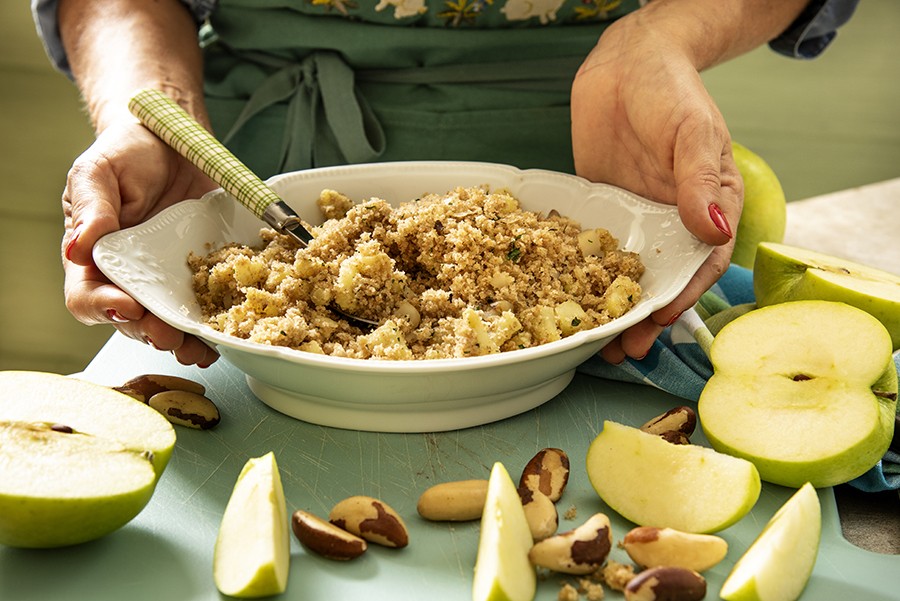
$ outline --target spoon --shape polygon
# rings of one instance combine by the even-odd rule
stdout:
[[[143,89],[135,93],[128,103],[129,110],[140,120],[143,125],[233,196],[242,205],[277,231],[290,237],[305,248],[313,237],[304,226],[300,217],[283,199],[191,116],[167,95],[155,89]],[[332,303],[328,308],[358,327],[367,329],[380,325],[378,322],[348,314]]]

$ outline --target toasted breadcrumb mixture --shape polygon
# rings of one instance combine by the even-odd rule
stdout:
[[[308,227],[315,238],[303,249],[287,236],[263,228],[261,246],[229,245],[203,256],[193,254],[187,259],[193,273],[193,286],[207,324],[219,331],[255,342],[341,357],[396,360],[460,358],[514,350],[544,344],[605,323],[626,313],[641,297],[640,277],[645,269],[638,254],[621,250],[618,242],[606,229],[582,229],[578,223],[554,212],[546,216],[521,209],[516,198],[504,190],[491,191],[488,187],[459,187],[445,194],[430,194],[395,207],[377,197],[357,204],[336,191],[324,190],[317,202],[326,220],[320,227]],[[381,325],[367,332],[336,314],[335,306],[348,314],[378,321]]]

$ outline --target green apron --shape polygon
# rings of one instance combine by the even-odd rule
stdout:
[[[317,0],[222,0],[210,19],[211,33],[204,48],[207,102],[214,131],[236,155],[263,177],[286,171],[337,164],[405,160],[467,160],[505,163],[524,168],[542,168],[572,172],[569,96],[573,77],[608,21],[527,26],[517,23],[502,27],[453,26],[433,22],[448,16],[437,11],[425,16],[415,15],[410,24],[389,22],[390,14],[378,9],[370,21],[322,11]],[[611,20],[635,8],[638,2],[613,2],[616,10],[599,16]],[[326,0],[329,10],[336,4],[347,0]]]

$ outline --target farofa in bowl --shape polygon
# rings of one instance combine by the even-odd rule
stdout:
[[[444,194],[432,193],[396,206],[376,197],[355,205],[346,195],[324,189],[317,203],[327,221],[311,230],[315,239],[301,249],[289,237],[263,228],[261,246],[231,244],[202,256],[192,253],[189,259],[195,292],[206,324],[223,333],[254,342],[339,357],[398,360],[464,358],[534,347],[607,323],[629,311],[641,298],[640,278],[645,269],[638,254],[620,249],[618,240],[602,227],[583,230],[578,222],[552,211],[546,216],[522,209],[517,199],[505,189],[492,190],[487,186],[458,187]],[[382,323],[372,331],[363,331],[328,308],[334,303],[347,313]]]

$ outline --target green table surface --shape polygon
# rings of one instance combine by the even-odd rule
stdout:
[[[205,370],[180,366],[170,354],[158,352],[116,334],[79,377],[113,386],[141,373],[170,373],[201,381],[222,412],[222,421],[214,430],[200,431],[179,428],[176,449],[149,505],[129,525],[99,540],[74,547],[50,550],[25,550],[0,547],[0,600],[183,601],[222,599],[212,580],[212,551],[221,516],[239,471],[247,459],[274,450],[280,467],[289,510],[303,508],[325,517],[334,503],[350,495],[363,494],[383,499],[402,515],[410,530],[410,545],[402,551],[371,546],[363,556],[350,562],[335,562],[310,554],[295,540],[291,540],[292,558],[286,600],[469,600],[478,538],[478,523],[430,523],[418,517],[415,508],[419,494],[433,483],[469,478],[486,478],[493,463],[501,460],[516,479],[525,463],[541,448],[552,446],[566,450],[573,464],[569,484],[559,504],[560,514],[574,505],[578,517],[560,520],[560,531],[571,529],[598,510],[610,515],[616,542],[633,526],[606,507],[590,486],[584,467],[585,452],[606,418],[635,426],[683,401],[653,388],[577,375],[566,390],[537,409],[503,421],[459,431],[419,434],[382,434],[327,428],[301,422],[277,413],[252,396],[241,373],[222,360]],[[900,557],[863,551],[843,539],[832,489],[822,489],[823,536],[816,568],[802,597],[804,601],[900,600]],[[743,520],[719,534],[729,542],[728,558],[705,574],[709,583],[707,599],[715,599],[731,567],[792,490],[765,483],[758,503]],[[564,576],[550,575],[539,582],[537,599],[555,600]],[[628,562],[623,550],[614,547],[611,558]],[[621,593],[607,590],[606,599],[623,599]],[[708,444],[699,430],[692,441]]]

